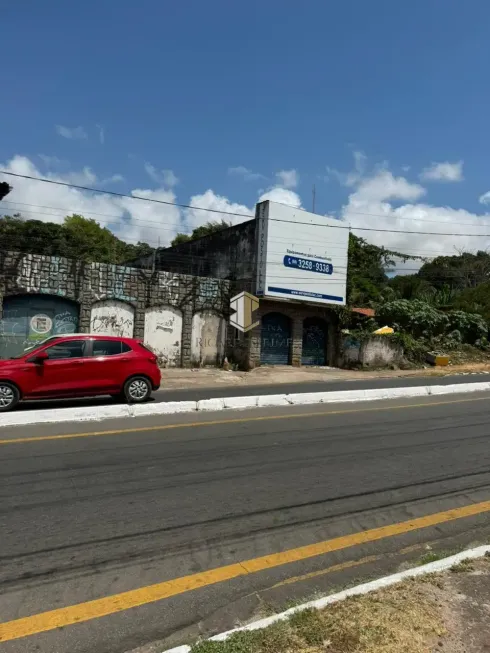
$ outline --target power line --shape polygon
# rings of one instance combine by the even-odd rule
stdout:
[[[441,224],[441,221],[422,218],[406,217],[395,215],[397,216],[390,215],[376,214],[357,211],[351,211],[349,208],[349,214],[366,216],[367,217],[373,217],[385,219],[404,220],[411,220],[415,222],[425,222],[432,223]],[[450,224],[462,226],[490,227],[490,223],[483,223],[476,225],[470,222],[452,222],[454,221],[446,221]],[[353,226],[352,228],[357,228]]]
[[[0,169],[0,174],[3,174],[19,178],[37,181],[70,188],[108,195],[135,200],[155,203],[164,205],[193,210],[200,210],[223,215],[242,217],[253,219],[254,216],[250,214],[244,214],[202,207],[194,206],[150,198],[134,195],[130,195],[113,191],[106,190],[88,187],[65,182],[19,174],[6,171]]]
[[[46,183],[91,192],[135,200],[143,201],[192,210],[199,210],[227,216],[253,219],[253,215],[189,205],[133,195],[121,193],[58,181],[0,170],[0,174]],[[489,238],[490,234],[447,233],[441,232],[430,232],[403,230],[387,229],[381,229],[366,227],[337,225],[333,225],[322,223],[300,223],[294,221],[269,218],[270,221],[295,224],[301,224],[331,228],[382,233],[396,233],[418,235],[440,236],[453,237],[472,237]],[[373,214],[366,214],[375,217],[387,217],[382,215],[376,216]]]

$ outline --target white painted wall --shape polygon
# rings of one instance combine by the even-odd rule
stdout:
[[[96,303],[92,306],[91,315],[91,332],[96,333],[113,336],[128,337],[133,337],[134,325],[134,310],[132,306],[126,303],[115,300],[105,300]]]
[[[160,364],[165,367],[181,366],[182,319],[182,315],[180,311],[171,307],[159,307],[147,309],[145,313],[145,322],[144,341],[160,359]]]
[[[220,365],[224,357],[227,325],[225,319],[211,312],[204,311],[194,314],[192,324],[191,359],[193,365],[197,366],[202,365]]]

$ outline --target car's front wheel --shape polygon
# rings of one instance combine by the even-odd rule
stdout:
[[[150,397],[152,390],[151,383],[146,377],[140,376],[136,376],[127,380],[124,386],[123,393],[125,400],[129,403],[141,403],[145,401]]]
[[[20,394],[16,386],[8,382],[4,381],[0,381],[0,412],[4,412],[13,409],[17,405],[20,400]]]

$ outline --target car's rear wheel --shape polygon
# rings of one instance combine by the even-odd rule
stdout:
[[[0,381],[0,412],[4,412],[13,409],[17,405],[20,400],[20,395],[19,391],[16,386],[8,382]]]
[[[146,377],[140,376],[136,376],[127,380],[124,386],[123,393],[125,400],[129,403],[141,403],[147,400],[151,396],[152,388],[150,381]]]

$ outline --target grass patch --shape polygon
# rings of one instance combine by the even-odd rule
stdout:
[[[460,562],[454,565],[449,569],[453,573],[462,573],[472,571],[474,568],[474,561],[470,559],[468,559]]]
[[[296,613],[289,620],[281,622],[263,630],[237,633],[224,642],[214,642],[208,641],[196,644],[192,649],[192,653],[324,653],[329,651],[335,653],[425,653],[430,644],[445,632],[436,602],[423,584],[411,581],[394,586],[368,595],[350,598],[320,611],[311,609]]]
[[[422,566],[434,562],[438,561],[448,556],[443,552],[431,551],[423,555],[417,562],[417,566]]]

